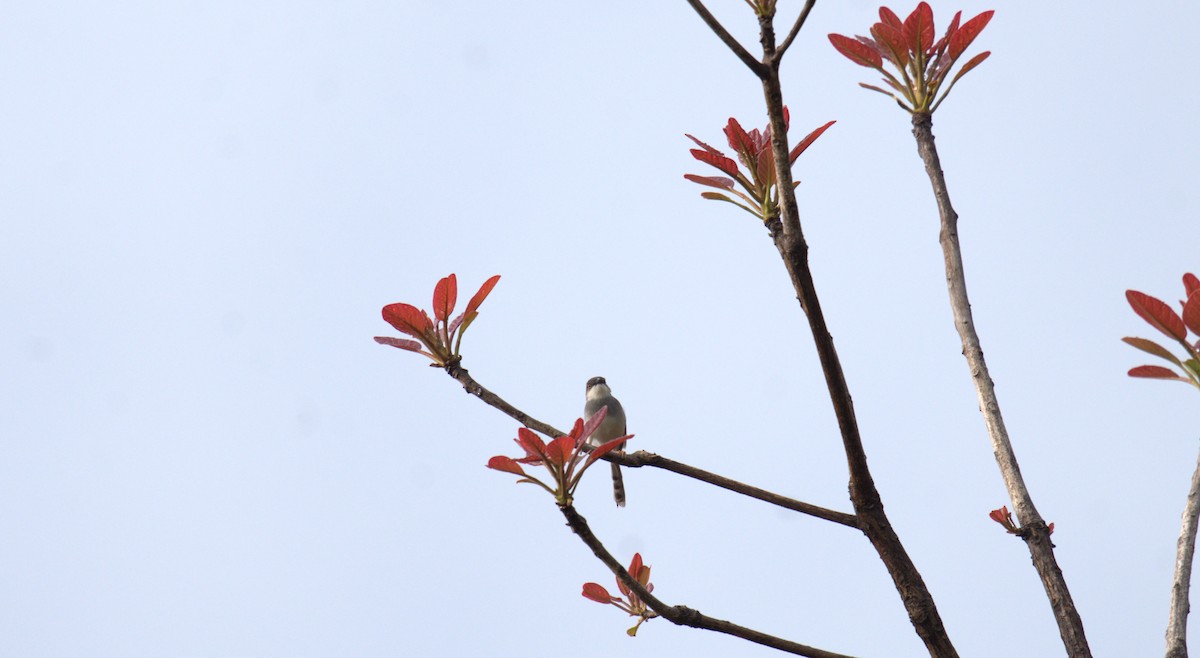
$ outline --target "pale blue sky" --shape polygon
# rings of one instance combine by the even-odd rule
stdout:
[[[512,452],[516,426],[416,356],[377,345],[380,306],[400,300],[427,307],[436,280],[456,271],[465,298],[490,274],[503,276],[464,343],[465,364],[479,381],[543,420],[564,428],[581,412],[586,378],[604,374],[626,407],[637,447],[847,512],[845,461],[810,339],[777,254],[756,221],[730,206],[703,201],[683,173],[710,173],[689,157],[685,131],[716,145],[729,115],[750,126],[765,124],[758,83],[681,1],[561,3],[401,2],[7,2],[0,11],[0,545],[0,655],[25,657],[296,656],[763,656],[768,649],[655,620],[627,639],[628,619],[580,597],[582,582],[613,580],[563,524],[549,496],[483,467],[490,455]],[[1184,271],[1200,271],[1197,94],[1189,27],[1200,19],[1195,3],[934,3],[939,32],[956,9],[998,12],[971,52],[994,51],[939,110],[934,128],[958,212],[975,315],[1022,468],[1042,514],[1057,525],[1058,554],[1097,656],[1160,654],[1179,516],[1198,448],[1197,393],[1179,385],[1129,380],[1124,371],[1145,361],[1119,337],[1151,334],[1122,298],[1131,286],[1174,302]],[[816,283],[847,372],[872,467],[893,521],[936,598],[951,636],[963,656],[1062,655],[1056,629],[1025,548],[986,517],[1007,501],[949,316],[932,197],[902,111],[856,84],[876,77],[832,51],[826,33],[866,33],[878,4],[819,2],[783,70],[795,138],[833,118],[839,121],[796,164]],[[621,560],[641,550],[662,599],[819,647],[860,656],[919,656],[925,653],[870,545],[858,534],[651,470],[626,473],[629,508],[613,509],[603,468],[583,485],[578,507]],[[712,8],[751,46],[755,24],[742,0],[713,0]]]

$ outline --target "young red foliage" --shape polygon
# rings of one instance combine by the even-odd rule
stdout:
[[[1186,340],[1187,330],[1182,319],[1167,304],[1156,298],[1134,290],[1127,290],[1126,294],[1127,300],[1135,312],[1144,320],[1152,326],[1173,339],[1181,341]]]

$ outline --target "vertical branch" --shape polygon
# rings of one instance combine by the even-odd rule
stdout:
[[[808,248],[802,232],[794,190],[779,74],[780,54],[776,48],[772,14],[760,16],[761,40],[769,72],[762,81],[772,134],[772,146],[776,170],[776,187],[780,196],[781,218],[768,221],[769,230],[791,280],[798,299],[807,317],[842,437],[850,475],[850,494],[861,528],[877,552],[892,578],[916,632],[933,658],[957,658],[957,653],[946,632],[932,596],[886,515],[882,501],[869,470],[848,386],[819,302],[808,261]]]
[[[1198,460],[1197,467],[1193,474],[1183,516],[1180,535],[1177,544],[1177,551],[1166,637],[1167,645],[1166,658],[1187,658],[1188,654],[1186,641],[1187,619],[1190,608],[1189,598],[1191,574],[1200,512],[1200,460]]]
[[[974,323],[967,292],[957,225],[958,216],[952,207],[933,136],[931,114],[915,113],[911,119],[919,153],[932,184],[941,222],[940,240],[944,256],[947,283],[955,324],[962,342],[964,355],[968,363],[985,423],[1001,473],[1023,531],[1020,536],[1025,540],[1052,607],[1068,655],[1074,658],[1091,658],[1081,621],[1054,555],[1049,529],[1035,507],[1024,482],[1007,432]]]

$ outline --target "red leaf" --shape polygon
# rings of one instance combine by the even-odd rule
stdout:
[[[914,56],[921,53],[925,53],[932,45],[934,40],[934,29],[932,8],[925,2],[921,2],[908,17],[905,21],[901,31],[905,42],[910,52]]]
[[[534,432],[524,427],[518,428],[518,436],[515,441],[526,453],[528,457],[543,461],[547,459],[546,451],[546,447],[540,438]]]
[[[723,156],[722,152],[715,148],[689,134],[685,134],[685,135],[704,150],[714,155]]]
[[[399,331],[417,338],[426,339],[433,333],[433,323],[425,312],[411,305],[402,303],[395,303],[383,307],[382,312],[383,319]]]
[[[494,456],[487,462],[487,467],[492,469],[523,476],[526,475],[521,466],[514,460],[505,456]]]
[[[969,20],[958,29],[950,39],[948,55],[951,61],[956,60],[966,49],[986,26],[992,18],[994,11],[990,10],[982,13]]]
[[[736,178],[739,174],[737,163],[733,160],[719,153],[715,154],[706,151],[695,149],[689,150],[695,159],[710,165]]]
[[[611,604],[615,597],[611,596],[604,587],[596,583],[584,583],[582,590],[582,595],[590,600],[604,604]]]
[[[1191,330],[1193,334],[1200,335],[1200,287],[1190,293],[1188,298],[1183,307],[1182,319],[1185,325]]]
[[[422,344],[416,341],[406,339],[402,339],[390,337],[374,337],[375,341],[380,344],[387,345],[410,351],[419,352],[422,350]]]
[[[800,154],[804,152],[808,147],[830,127],[837,121],[835,120],[827,123],[811,132],[796,145],[789,154],[790,162],[794,163]]]
[[[475,312],[482,303],[487,297],[500,279],[500,275],[494,275],[484,282],[476,293],[469,302],[463,315],[469,315]]]
[[[570,458],[576,447],[576,440],[570,436],[563,436],[555,439],[548,443],[546,447],[546,453],[549,462],[562,467]]]
[[[880,18],[882,22],[897,29],[901,29],[903,24],[897,15],[893,11],[886,7],[880,7],[879,12]]]
[[[931,50],[935,55],[940,56],[944,53],[947,46],[959,28],[962,11],[958,11],[954,16],[943,37],[935,44]]]
[[[684,178],[692,182],[716,188],[731,190],[734,186],[734,180],[724,177],[714,177],[685,174]]]
[[[736,119],[731,117],[728,122],[724,130],[728,142],[731,148],[736,152],[742,153],[751,152],[755,150],[753,142],[745,131]]]
[[[882,69],[882,58],[878,52],[855,40],[838,34],[829,34],[828,38],[836,50],[852,61],[862,66],[878,69]]]
[[[588,457],[585,467],[598,460],[608,453],[616,449],[626,442],[631,439],[634,435],[626,435],[611,440],[595,448]]]
[[[1194,274],[1188,273],[1183,276],[1183,282],[1185,286],[1186,295],[1191,296],[1196,290],[1200,290],[1200,279]]]
[[[1149,324],[1168,336],[1181,341],[1186,339],[1187,330],[1183,321],[1169,306],[1160,300],[1140,292],[1127,289],[1126,296],[1128,301],[1135,312]]]
[[[1135,337],[1124,337],[1122,341],[1142,351],[1159,357],[1181,366],[1182,364],[1177,357],[1167,350],[1153,341],[1147,339]]]
[[[990,56],[990,51],[985,51],[975,56],[965,63],[955,76],[951,83],[952,84],[968,72],[980,64]]]
[[[900,30],[883,23],[876,23],[871,29],[871,33],[875,38],[876,42],[884,48],[890,56],[889,59],[900,68],[907,66],[909,59],[909,53]]]
[[[433,308],[436,321],[445,322],[450,316],[456,303],[457,289],[456,278],[453,273],[442,279],[436,284],[433,297]]]
[[[1128,375],[1132,377],[1174,380],[1187,382],[1190,381],[1165,367],[1145,365],[1133,368],[1128,371]]]

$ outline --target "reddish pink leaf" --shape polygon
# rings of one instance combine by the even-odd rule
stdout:
[[[1183,308],[1182,319],[1184,323],[1192,333],[1200,336],[1200,288],[1191,292]]]
[[[715,148],[689,134],[685,134],[685,135],[704,150],[714,155],[723,156],[722,152]]]
[[[1190,381],[1165,367],[1145,365],[1133,368],[1128,371],[1128,375],[1132,377],[1174,380],[1187,382]]]
[[[515,441],[526,453],[528,457],[543,461],[547,459],[546,448],[540,437],[530,430],[524,427],[518,428],[518,436]]]
[[[457,288],[455,275],[453,273],[446,277],[440,280],[435,287],[433,299],[433,308],[436,321],[445,322],[451,315],[456,304]]]
[[[396,303],[383,307],[382,312],[383,319],[399,331],[417,338],[428,339],[433,332],[433,323],[425,312],[408,304]]]
[[[685,174],[684,178],[692,182],[712,187],[728,190],[734,188],[734,180],[724,177],[696,176],[698,175]]]
[[[1191,296],[1196,290],[1200,290],[1200,279],[1194,274],[1188,273],[1183,276],[1183,282],[1185,286],[1186,295]]]
[[[994,10],[988,10],[974,17],[961,26],[950,39],[948,55],[951,61],[956,60],[969,46],[990,21],[994,14]]]
[[[451,274],[439,280],[435,287],[433,301],[433,314],[436,321],[444,322],[451,317],[457,302],[457,281],[455,273]]]
[[[584,583],[582,590],[582,595],[590,600],[604,604],[611,604],[615,597],[611,596],[604,587],[596,583]]]
[[[897,15],[893,11],[886,7],[880,7],[879,12],[881,22],[891,26],[897,29],[901,29],[903,24]]]
[[[546,447],[546,453],[549,462],[559,466],[565,465],[576,448],[576,440],[570,436],[563,436],[555,439],[548,443]]]
[[[1183,320],[1166,304],[1160,300],[1140,292],[1127,289],[1126,296],[1128,301],[1135,312],[1149,324],[1168,336],[1181,341],[1186,339],[1187,331]]]
[[[736,119],[731,117],[728,122],[724,130],[728,142],[731,148],[736,152],[754,152],[754,147],[752,141],[746,132],[740,125]]]
[[[589,456],[585,464],[585,467],[598,460],[605,455],[621,446],[624,443],[631,439],[635,435],[626,435],[609,441],[595,448]]]
[[[943,54],[950,41],[959,28],[962,11],[958,11],[954,16],[943,37],[932,47],[931,52],[939,56]]]
[[[871,29],[871,33],[875,40],[884,50],[890,61],[900,68],[907,66],[909,59],[909,53],[900,30],[883,23],[877,23]]]
[[[523,476],[526,475],[521,466],[514,460],[505,456],[494,456],[487,462],[487,467],[492,469]]]
[[[932,8],[925,2],[921,2],[908,17],[905,21],[901,30],[904,41],[913,57],[920,53],[924,53],[932,46],[934,39],[934,29]]]
[[[789,154],[790,162],[794,163],[798,157],[803,152],[830,127],[837,121],[835,120],[827,123],[811,132],[796,145]]]
[[[980,64],[990,56],[990,51],[985,51],[975,56],[965,63],[955,76],[951,83],[952,84],[968,72]]]
[[[829,34],[828,38],[836,50],[852,61],[862,66],[878,69],[882,69],[882,58],[878,52],[855,40],[838,34]]]
[[[695,159],[710,165],[736,178],[739,174],[737,163],[733,160],[723,155],[710,153],[706,151],[695,149],[689,150]]]
[[[485,281],[469,302],[463,315],[469,315],[475,312],[482,303],[487,297],[500,279],[500,275],[494,275]]]
[[[423,346],[421,343],[412,340],[389,337],[374,337],[375,341],[380,344],[392,346],[401,349],[417,352],[421,352]]]
[[[1124,337],[1122,341],[1140,350],[1167,360],[1178,365],[1182,365],[1178,358],[1165,348],[1150,340],[1136,337]]]

